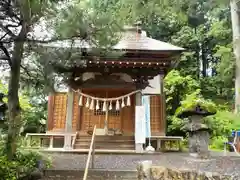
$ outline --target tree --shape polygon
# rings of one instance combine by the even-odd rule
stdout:
[[[117,18],[121,23],[126,18],[129,6],[120,1],[115,3],[109,3],[93,1],[67,1],[55,0],[36,0],[32,1],[26,0],[4,0],[0,2],[0,48],[1,52],[0,56],[1,62],[7,62],[10,69],[10,74],[8,86],[8,133],[6,145],[7,154],[9,159],[13,159],[16,149],[17,139],[19,135],[19,131],[22,124],[21,117],[21,108],[19,102],[19,96],[20,80],[24,80],[29,82],[29,78],[40,88],[45,80],[50,80],[43,77],[40,82],[38,74],[46,75],[45,69],[51,65],[56,68],[57,58],[61,57],[62,67],[69,63],[73,65],[75,61],[70,61],[77,57],[77,60],[87,58],[85,51],[79,53],[77,50],[69,49],[64,49],[64,53],[55,49],[50,51],[53,59],[55,54],[55,61],[45,63],[42,57],[38,50],[47,48],[39,48],[38,44],[54,42],[65,39],[69,40],[78,38],[80,40],[88,40],[88,42],[95,42],[97,46],[107,46],[114,33],[122,27],[116,22]],[[53,32],[51,37],[46,40],[37,38],[35,32],[35,27],[45,24]],[[60,56],[68,54],[66,59]],[[48,19],[53,20],[49,23]],[[36,64],[43,67],[36,66]]]
[[[234,64],[236,65],[235,70],[235,111],[237,114],[240,110],[240,13],[240,1],[238,0],[232,0],[230,1],[231,13],[232,24],[233,38],[233,46],[235,58],[236,63]]]
[[[49,13],[53,13],[53,5],[58,1],[50,0],[38,0],[34,1],[24,0],[2,0],[0,3],[0,36],[1,34],[0,43],[1,56],[0,59],[2,61],[7,61],[10,68],[10,75],[8,85],[8,132],[6,146],[7,154],[9,159],[13,159],[16,151],[16,145],[19,132],[21,125],[21,108],[19,102],[19,97],[20,77],[21,67],[24,69],[22,65],[22,61],[24,57],[25,53],[26,43],[31,43],[35,42],[31,34],[36,24],[40,22],[41,18]]]

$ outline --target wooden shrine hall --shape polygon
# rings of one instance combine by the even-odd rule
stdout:
[[[87,59],[84,66],[80,65],[70,69],[69,71],[72,75],[68,85],[68,91],[60,91],[49,95],[48,110],[47,134],[54,136],[62,135],[64,149],[88,149],[90,145],[92,134],[96,125],[96,149],[131,150],[138,152],[142,151],[144,142],[140,139],[146,139],[147,135],[152,137],[165,136],[166,132],[165,98],[163,91],[163,79],[166,74],[177,65],[180,56],[184,49],[170,44],[147,37],[146,32],[139,27],[135,26],[125,27],[121,39],[111,50],[123,53],[116,57],[91,57]],[[68,42],[64,42],[50,43],[48,46],[53,47],[66,47]],[[76,41],[75,46],[79,46]],[[51,147],[55,146],[52,143]]]

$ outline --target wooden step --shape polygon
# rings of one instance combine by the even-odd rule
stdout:
[[[132,140],[108,140],[108,141],[100,139],[102,140],[100,140],[96,139],[95,142],[96,143],[107,143],[105,142],[110,143],[133,143],[136,141]],[[91,140],[81,139],[76,139],[76,143],[77,143],[80,142],[78,143],[83,142],[91,142]]]
[[[96,139],[113,140],[134,140],[134,136],[95,136]],[[90,139],[91,141],[92,136],[88,136],[86,135],[84,136],[78,136],[77,139]]]
[[[96,143],[95,146],[96,149],[100,147],[106,149],[113,149],[111,148],[115,149],[124,147],[125,148],[131,148],[133,147],[134,149],[135,145],[134,143],[128,144],[120,143],[122,144],[107,143]],[[90,147],[90,143],[84,142],[80,143],[76,143],[75,146],[76,147],[88,147],[88,148]]]
[[[116,149],[123,150],[134,150],[135,148],[134,137],[132,136],[96,136],[95,143],[95,149],[101,149],[118,150]],[[92,137],[89,135],[82,136],[80,134],[76,139],[74,147],[76,149],[89,149],[91,142]]]

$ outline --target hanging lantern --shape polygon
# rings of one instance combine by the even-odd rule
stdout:
[[[121,107],[123,108],[125,106],[124,99],[123,97],[122,100]]]
[[[116,102],[116,110],[120,110],[120,106],[119,101],[118,99]]]
[[[79,106],[82,106],[83,104],[83,97],[84,96],[80,95],[79,102]]]
[[[127,106],[130,106],[131,105],[130,96],[128,96],[127,99]]]
[[[102,110],[104,113],[107,109],[107,107],[105,106],[107,106],[106,102],[107,104],[106,99],[103,104],[103,109]]]
[[[99,100],[97,100],[96,105],[96,110],[99,110],[100,109],[99,104]]]
[[[91,102],[90,106],[90,110],[94,110],[94,99],[92,99]]]
[[[89,98],[87,98],[86,105],[85,105],[88,109],[89,105]]]
[[[112,110],[112,101],[110,101],[109,108],[109,110]]]

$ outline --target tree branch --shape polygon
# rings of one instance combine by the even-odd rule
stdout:
[[[11,57],[7,49],[3,44],[4,43],[0,42],[0,48],[4,53],[6,57],[6,61],[7,60],[10,67],[12,67],[12,64]]]
[[[3,23],[0,23],[0,28],[6,33],[10,36],[14,38],[18,37],[10,30],[5,26],[4,27]]]
[[[21,64],[20,66],[24,71],[25,72],[26,72],[29,77],[33,77],[32,76],[29,72],[28,69]]]

